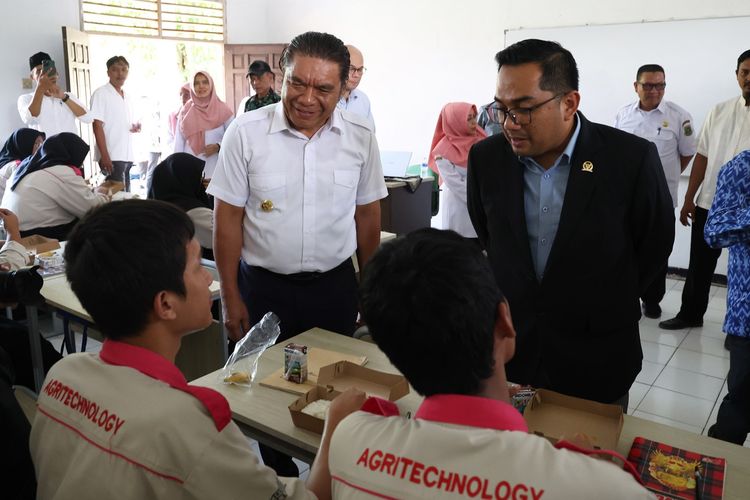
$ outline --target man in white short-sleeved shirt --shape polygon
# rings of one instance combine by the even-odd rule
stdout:
[[[516,336],[508,305],[480,248],[451,231],[423,229],[383,244],[364,271],[360,288],[362,313],[376,344],[425,399],[412,418],[401,417],[394,403],[374,398],[368,399],[361,410],[343,419],[332,436],[329,459],[334,499],[375,498],[446,498],[639,499],[654,498],[635,479],[613,463],[584,455],[594,452],[582,443],[563,440],[554,446],[542,437],[529,434],[523,417],[511,404],[504,366],[515,353]]]
[[[363,117],[368,120],[374,131],[375,127],[374,120],[371,109],[371,104],[367,95],[362,91],[357,88],[366,70],[363,58],[361,51],[352,45],[347,45],[350,56],[350,64],[349,75],[344,89],[337,105],[340,108]]]
[[[689,226],[692,220],[690,257],[688,271],[682,294],[680,310],[676,316],[659,324],[660,328],[674,330],[702,326],[704,315],[707,309],[711,282],[721,250],[709,247],[704,239],[704,230],[709,210],[712,204],[719,172],[722,166],[741,152],[750,148],[750,49],[739,56],[735,73],[742,95],[718,104],[707,115],[699,136],[697,150],[680,215],[680,222],[685,226]]]
[[[667,182],[674,207],[677,207],[677,197],[680,175],[685,170],[696,151],[696,142],[691,115],[681,107],[674,103],[663,99],[666,85],[664,68],[657,64],[647,64],[638,68],[634,89],[640,99],[620,109],[615,120],[615,127],[648,140],[656,145]],[[663,262],[663,269],[642,294],[643,310],[644,315],[651,318],[661,317],[661,309],[659,304],[666,292],[666,279],[668,259]]]
[[[332,430],[342,418],[361,406],[365,395],[356,390],[343,393],[331,406],[319,456],[313,464],[307,486],[295,478],[281,478],[260,463],[232,418],[229,405],[220,392],[189,384],[174,363],[183,336],[211,324],[210,274],[201,265],[201,247],[194,237],[192,223],[179,207],[153,200],[126,200],[99,208],[82,219],[71,234],[65,250],[67,277],[74,293],[93,318],[105,338],[101,352],[73,354],[54,364],[43,384],[29,443],[38,481],[37,498],[118,499],[180,498],[189,499],[289,498],[296,499],[329,498],[330,492],[327,452]],[[106,280],[92,278],[105,269],[111,274]],[[135,268],[130,261],[133,255],[142,260]],[[125,306],[120,299],[123,295],[133,300]]]
[[[68,132],[80,135],[76,119],[84,123],[91,123],[92,119],[82,103],[73,95],[62,90],[57,84],[59,75],[56,68],[50,69],[46,75],[43,71],[43,61],[51,61],[50,55],[41,51],[29,57],[30,73],[31,78],[37,85],[35,91],[19,96],[17,103],[18,111],[24,124],[31,128],[45,133],[47,137],[63,132]]]
[[[130,190],[130,169],[135,159],[131,134],[140,132],[141,124],[134,116],[130,96],[122,88],[127,78],[129,71],[129,62],[122,56],[114,56],[107,61],[107,72],[110,82],[94,91],[91,97],[91,109],[90,113],[93,117],[93,130],[96,144],[94,158],[99,164],[102,173],[106,174],[106,180],[124,183],[126,192]]]
[[[335,109],[349,70],[349,55],[341,40],[329,34],[308,32],[294,38],[283,55],[284,75],[281,102],[242,114],[231,124],[224,137],[219,159],[208,190],[215,198],[214,254],[220,276],[225,324],[232,339],[237,340],[269,310],[281,318],[280,342],[311,328],[318,327],[346,335],[353,335],[357,314],[356,279],[351,257],[355,250],[361,270],[380,242],[380,199],[387,196],[377,142],[370,126],[363,118]],[[266,447],[261,447],[264,461],[282,475],[295,475],[297,469],[288,456],[275,461]]]

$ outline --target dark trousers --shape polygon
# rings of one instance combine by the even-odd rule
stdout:
[[[644,303],[648,305],[658,305],[664,297],[666,290],[666,279],[668,266],[666,262],[663,268],[643,293],[641,298]]]
[[[716,425],[712,429],[712,437],[740,445],[743,445],[750,431],[750,338],[731,335],[727,335],[727,346],[730,352],[730,366],[727,381],[728,392],[722,401],[718,412]]]
[[[696,207],[694,218],[692,222],[690,254],[688,271],[682,294],[682,301],[680,310],[676,317],[689,322],[701,322],[707,308],[712,278],[722,249],[714,249],[708,246],[704,239],[704,229],[708,213],[706,209]]]
[[[326,273],[300,273],[292,275],[281,275],[259,267],[250,266],[241,261],[238,276],[238,284],[248,311],[251,325],[257,324],[267,312],[272,311],[279,317],[281,324],[281,334],[277,342],[282,342],[311,328],[318,327],[349,336],[354,334],[357,312],[357,286],[352,260],[348,258],[344,263]],[[299,470],[289,456],[259,442],[259,447],[264,463],[281,476],[294,477],[299,475]]]
[[[112,161],[112,172],[108,174],[102,170],[102,173],[106,174],[105,180],[125,183],[125,191],[130,192],[130,170],[132,167],[132,162],[124,161]]]

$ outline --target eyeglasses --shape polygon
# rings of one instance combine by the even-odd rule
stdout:
[[[564,93],[560,93],[542,102],[530,107],[522,107],[510,109],[501,108],[498,102],[494,101],[486,106],[489,116],[492,121],[504,126],[507,118],[510,117],[512,121],[515,125],[527,125],[531,123],[531,113],[541,107],[555,99],[564,95]]]
[[[666,83],[646,83],[638,82],[639,85],[646,91],[656,90],[661,91],[665,89],[666,85]]]
[[[350,74],[356,74],[358,73],[363,75],[366,71],[366,67],[363,66],[361,67],[350,66],[349,71]]]

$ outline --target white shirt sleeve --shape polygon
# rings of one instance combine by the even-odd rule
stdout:
[[[53,173],[48,169],[41,171],[57,178],[56,183],[60,189],[60,193],[56,200],[60,207],[77,218],[81,218],[89,209],[100,205],[109,201],[109,197],[103,194],[94,193],[85,182],[83,178],[75,174],[73,170],[66,166],[65,169],[59,169]]]
[[[213,235],[213,209],[202,207],[198,207],[187,211],[187,216],[191,219],[195,227],[195,236],[201,247],[210,249],[213,248],[213,243],[212,239]]]
[[[386,197],[388,193],[384,180],[380,155],[377,140],[375,134],[371,132],[369,146],[366,159],[360,174],[360,179],[357,188],[356,201],[356,205],[364,205]]]
[[[250,195],[250,190],[248,180],[248,167],[251,160],[250,153],[245,154],[245,145],[236,122],[229,126],[224,136],[217,164],[207,191],[208,193],[225,202],[238,207],[244,207]]]
[[[435,161],[441,177],[444,183],[451,192],[465,204],[467,203],[467,196],[466,183],[467,169],[456,165],[446,159],[441,158]]]
[[[28,108],[30,104],[33,99],[34,93],[20,95],[17,102],[18,111],[20,116],[23,123],[27,125],[37,125],[39,120],[38,116],[36,117],[32,116]]]
[[[15,241],[7,240],[0,250],[0,264],[9,264],[11,271],[17,270],[23,267],[27,264],[27,250],[23,245]]]

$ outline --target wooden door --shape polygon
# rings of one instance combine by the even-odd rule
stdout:
[[[90,105],[91,90],[89,43],[88,34],[64,25],[62,29],[67,90],[77,97],[84,105],[88,109]],[[90,147],[93,152],[94,140],[92,125],[77,121],[80,136]],[[90,152],[84,162],[84,172],[85,178],[90,178],[93,172],[93,156]]]
[[[225,44],[225,70],[226,102],[236,111],[241,100],[250,94],[251,90],[246,76],[249,65],[256,60],[262,60],[268,63],[275,75],[275,91],[280,94],[283,74],[279,68],[280,57],[287,44]]]

